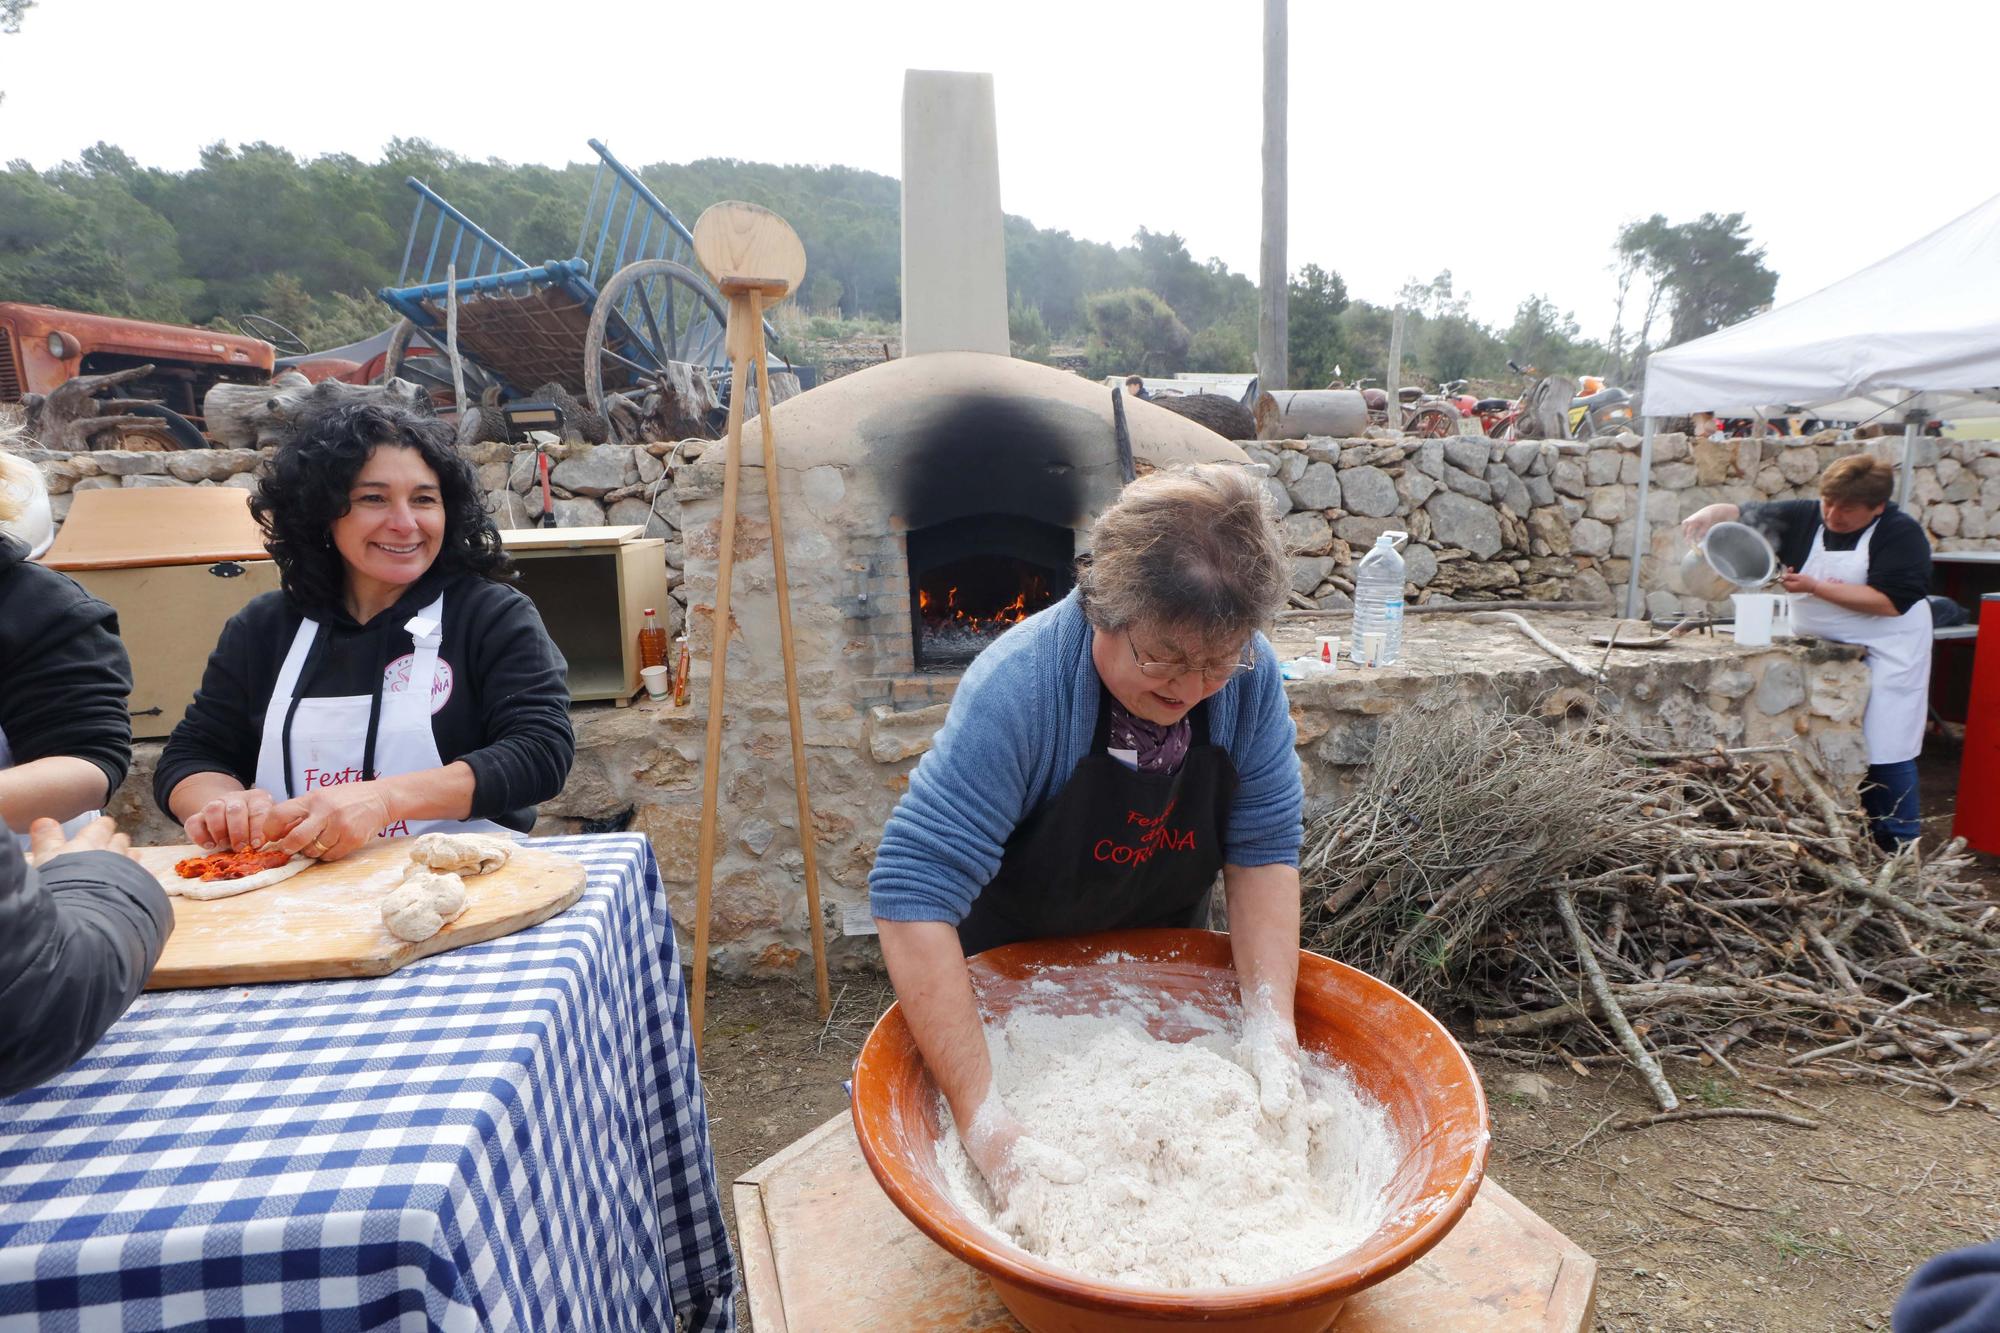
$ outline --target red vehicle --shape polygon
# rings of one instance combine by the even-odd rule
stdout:
[[[207,391],[220,382],[259,384],[271,380],[274,364],[274,348],[261,339],[198,328],[91,314],[38,305],[0,302],[0,403],[18,403],[27,394],[46,395],[76,376],[112,373],[151,364],[151,373],[119,385],[120,398],[141,400],[146,405],[131,409],[140,415],[160,417],[178,446],[195,449],[208,443],[202,433],[202,402]]]

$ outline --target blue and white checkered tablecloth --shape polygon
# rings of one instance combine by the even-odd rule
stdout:
[[[542,926],[414,964],[386,978],[147,994],[71,1072],[0,1103],[0,1330],[475,1329],[626,1330],[732,1330],[735,1271],[725,1233],[672,926],[649,846],[636,834],[541,840],[538,844],[584,861],[590,882],[580,902]]]

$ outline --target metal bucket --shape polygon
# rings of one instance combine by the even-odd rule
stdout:
[[[1680,572],[1682,587],[1687,594],[1705,601],[1719,601],[1741,592],[1757,589],[1771,582],[1778,575],[1778,563],[1775,551],[1763,534],[1753,527],[1737,522],[1719,522],[1710,528],[1699,547],[1691,549],[1682,557]]]

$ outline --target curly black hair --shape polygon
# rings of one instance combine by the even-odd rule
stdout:
[[[263,467],[251,506],[280,575],[283,591],[294,604],[307,610],[339,607],[345,591],[346,565],[331,539],[331,524],[350,510],[349,488],[376,446],[386,444],[416,449],[439,479],[446,527],[433,570],[468,571],[496,581],[510,576],[511,564],[487,510],[474,468],[455,450],[452,429],[443,422],[399,406],[374,403],[339,403],[302,414],[292,433]]]

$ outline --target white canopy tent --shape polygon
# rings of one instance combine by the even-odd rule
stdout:
[[[1887,258],[1823,290],[1703,338],[1653,354],[1648,361],[1641,407],[1646,420],[1642,485],[1649,472],[1653,420],[1702,411],[1739,416],[1802,412],[1831,421],[1904,423],[1905,445],[1898,499],[1908,496],[1916,433],[1927,419],[2000,415],[2000,195],[1970,212]],[[1643,496],[1633,552],[1645,550]],[[1628,590],[1628,613],[1637,606],[1637,558]]]

